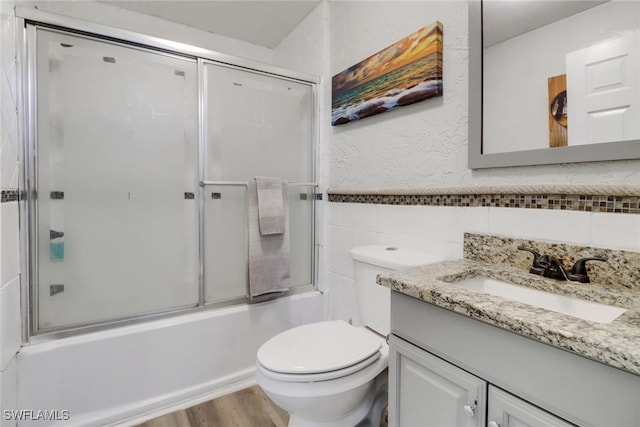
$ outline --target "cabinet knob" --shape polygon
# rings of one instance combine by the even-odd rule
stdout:
[[[473,407],[469,405],[465,405],[463,408],[466,415],[470,418],[474,417],[475,413],[475,406]]]
[[[500,426],[497,422],[493,421],[489,421],[487,425],[487,427],[500,427]]]

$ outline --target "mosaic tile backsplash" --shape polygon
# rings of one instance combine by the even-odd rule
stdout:
[[[344,194],[334,193],[330,191],[327,198],[331,202],[405,205],[442,206],[465,207],[499,207],[561,210],[595,212],[640,214],[640,197],[636,195],[598,195],[576,194],[443,194],[435,195],[405,194]]]
[[[24,192],[22,196],[18,190],[1,190],[1,202],[3,203],[14,202],[24,198]],[[50,191],[50,198],[53,200],[64,200],[65,196],[63,191]],[[195,200],[195,192],[185,192],[183,197],[187,200]]]
[[[18,201],[19,199],[19,191],[17,190],[1,190],[1,203],[5,203]]]
[[[631,289],[640,290],[640,252],[635,252],[549,242],[469,233],[464,233],[464,258],[489,264],[496,264],[517,267],[527,271],[531,266],[534,255],[516,248],[525,247],[532,249],[541,254],[553,255],[562,260],[565,269],[571,269],[576,260],[587,257],[600,257],[607,258],[607,262],[590,262],[586,264],[589,276],[592,282],[614,286],[621,286]]]

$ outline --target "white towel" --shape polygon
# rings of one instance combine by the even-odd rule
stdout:
[[[287,187],[287,183],[277,178],[263,177],[256,177],[258,208],[259,227],[261,235],[283,234],[285,227],[285,212],[284,201],[288,198]]]
[[[284,213],[284,230],[282,234],[261,235],[259,222],[257,186],[255,178],[248,181],[247,194],[248,241],[248,293],[250,298],[270,293],[288,291],[290,284],[289,243],[289,221],[287,184],[282,186],[282,194]]]

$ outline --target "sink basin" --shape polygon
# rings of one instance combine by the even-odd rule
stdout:
[[[600,323],[610,323],[627,310],[617,307],[551,293],[521,286],[483,276],[478,276],[472,278],[453,282],[458,285],[485,293],[553,311],[590,321]]]

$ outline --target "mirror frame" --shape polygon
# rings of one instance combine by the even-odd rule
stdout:
[[[483,50],[482,17],[482,0],[469,0],[468,6],[469,68],[468,156],[468,167],[472,169],[519,166],[585,162],[636,159],[640,158],[640,140],[635,140],[543,149],[539,149],[499,153],[483,154]]]

